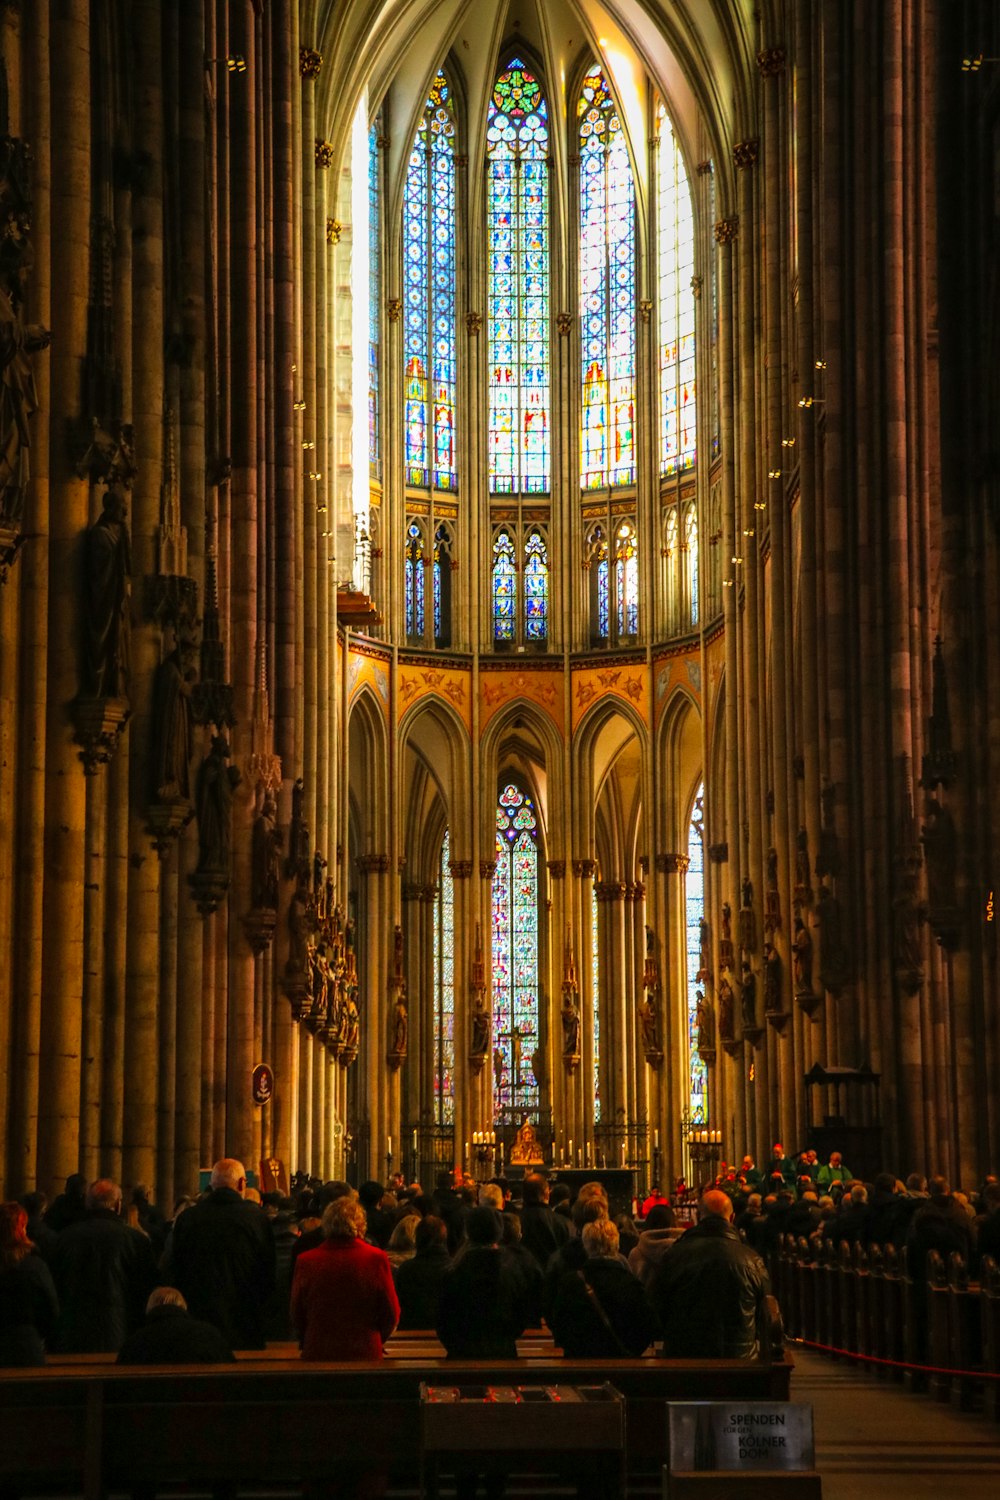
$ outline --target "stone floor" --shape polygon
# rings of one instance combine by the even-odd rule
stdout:
[[[960,1412],[823,1356],[794,1346],[796,1367],[792,1380],[792,1399],[813,1404],[817,1452],[815,1465],[822,1477],[824,1500],[911,1500],[927,1495],[943,1500],[981,1500],[1000,1491],[1000,1427],[980,1415]]]

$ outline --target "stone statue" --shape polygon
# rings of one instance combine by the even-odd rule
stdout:
[[[722,939],[730,943],[732,939],[732,913],[729,901],[723,903],[722,908]]]
[[[489,1048],[490,1022],[485,993],[481,991],[475,991],[473,998],[470,1055],[477,1058],[485,1057]]]
[[[398,1057],[405,1057],[407,1050],[408,1016],[404,992],[399,992],[396,997],[394,1012],[392,1052]]]
[[[259,815],[254,822],[252,842],[252,906],[259,910],[276,910],[278,905],[280,871],[279,852],[282,837],[276,825],[276,804],[273,792],[266,790]]]
[[[304,974],[309,970],[309,940],[312,928],[309,909],[309,894],[308,883],[301,871],[291,898],[288,914],[289,934],[289,967]]]
[[[795,865],[796,873],[795,896],[797,902],[804,904],[812,901],[811,874],[810,861],[808,845],[808,834],[806,828],[801,828],[798,833],[796,841],[796,856]]]
[[[935,910],[954,908],[957,904],[957,838],[954,820],[950,812],[937,798],[931,797],[926,802],[926,820],[921,830],[921,841],[924,847],[927,874],[928,902],[932,916]]]
[[[720,1040],[724,1042],[731,1042],[735,1040],[734,1006],[735,996],[731,983],[727,975],[723,975],[719,985],[719,1015],[718,1032]]]
[[[398,976],[403,973],[403,929],[397,924],[392,930],[392,973]]]
[[[766,861],[767,881],[767,888],[775,891],[778,887],[778,853],[776,848],[772,846],[768,849]]]
[[[190,765],[193,753],[191,703],[193,684],[193,673],[186,669],[179,633],[174,629],[174,646],[161,662],[154,676],[153,689],[151,739],[151,795],[154,800],[191,799]]]
[[[850,957],[845,938],[842,908],[838,899],[825,883],[821,883],[817,896],[816,923],[820,929],[820,966],[819,979],[824,989],[837,996],[848,981],[850,973]]]
[[[30,355],[47,348],[52,335],[40,325],[24,325],[20,314],[32,261],[30,244],[7,235],[0,251],[0,519],[15,523],[22,520],[29,476],[29,419],[39,407]]]
[[[126,520],[126,503],[124,487],[113,483],[104,494],[102,516],[85,532],[83,556],[85,600],[84,617],[84,695],[93,698],[127,698],[130,667],[130,594],[131,564],[130,543]]]
[[[812,980],[813,948],[811,936],[802,918],[797,916],[795,920],[795,927],[792,945],[794,950],[793,969],[796,995],[807,997],[814,995]]]
[[[230,872],[232,839],[232,792],[242,779],[237,768],[229,764],[230,746],[224,735],[214,735],[212,741],[212,748],[199,767],[196,788],[196,803],[199,843],[199,858],[196,873],[228,876]]]
[[[753,907],[753,888],[752,883],[748,877],[742,881],[742,904],[738,916],[739,941],[741,949],[745,952],[752,951],[755,946],[755,925]]]
[[[711,1008],[703,991],[699,989],[696,993],[696,1013],[697,1047],[701,1054],[714,1050],[715,1043],[713,1018]]]
[[[580,1054],[580,1015],[576,1000],[571,992],[564,992],[561,1010],[561,1018],[563,1034],[563,1058],[578,1058]]]
[[[742,990],[741,999],[742,1021],[744,1029],[754,1030],[757,1026],[756,991],[756,977],[749,963],[744,961],[742,965]]]
[[[782,962],[778,950],[768,942],[763,949],[764,963],[764,1013],[773,1015],[782,1013]]]
[[[638,1008],[640,1027],[640,1036],[643,1049],[647,1056],[659,1054],[661,1050],[659,1039],[659,1021],[657,1008],[650,991],[644,991]]]
[[[356,1054],[359,1042],[359,1012],[353,993],[349,993],[346,1001],[343,1040],[343,1052],[351,1054]]]
[[[501,1049],[498,1044],[493,1050],[493,1067],[496,1091],[499,1091],[502,1085],[504,1069],[504,1057]]]

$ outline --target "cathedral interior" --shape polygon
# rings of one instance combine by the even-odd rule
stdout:
[[[8,1195],[104,1174],[170,1203],[221,1155],[355,1181],[462,1165],[485,1177],[507,1162],[526,1121],[550,1165],[631,1168],[639,1185],[705,1177],[719,1162],[830,1141],[875,1170],[938,1170],[972,1183],[997,1162],[1000,1058],[997,922],[1000,724],[1000,15],[978,0],[182,0],[8,0],[0,6],[0,1172]]]

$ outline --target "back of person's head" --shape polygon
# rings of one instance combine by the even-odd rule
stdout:
[[[500,1212],[503,1208],[503,1194],[501,1188],[493,1183],[487,1183],[480,1186],[479,1193],[479,1205],[493,1208]]]
[[[895,1179],[892,1173],[888,1172],[881,1172],[874,1178],[873,1187],[877,1193],[892,1195],[895,1191]]]
[[[225,1188],[240,1192],[246,1187],[246,1175],[243,1163],[237,1159],[223,1158],[215,1163],[212,1170],[210,1185],[213,1190]]]
[[[361,1204],[367,1212],[378,1207],[384,1195],[384,1189],[378,1181],[368,1180],[361,1184],[358,1190],[358,1196]]]
[[[270,1191],[261,1194],[261,1201],[264,1207],[272,1212],[277,1212],[284,1206],[282,1196],[278,1191]]]
[[[435,1179],[435,1187],[440,1193],[449,1190],[452,1186],[452,1173],[446,1169],[437,1173]]]
[[[120,1186],[109,1179],[97,1179],[89,1187],[86,1197],[86,1207],[91,1210],[105,1210],[116,1213],[120,1210],[122,1198]]]
[[[477,1198],[477,1192],[475,1187],[471,1184],[464,1184],[457,1190],[461,1202],[467,1207],[471,1208],[476,1206]]]
[[[582,1230],[584,1225],[609,1216],[607,1202],[593,1196],[587,1199],[577,1199],[573,1206],[571,1217],[578,1230]]]
[[[44,1212],[48,1202],[47,1195],[41,1191],[34,1191],[23,1195],[20,1201],[25,1209],[29,1219],[39,1216]]]
[[[850,1190],[850,1200],[852,1204],[866,1204],[868,1200],[868,1195],[866,1185],[859,1183],[855,1183]]]
[[[719,1218],[729,1221],[732,1216],[732,1203],[728,1195],[720,1190],[712,1189],[706,1191],[699,1202],[698,1209],[699,1220]]]
[[[447,1226],[442,1219],[432,1214],[428,1214],[419,1219],[414,1231],[414,1243],[417,1255],[426,1253],[440,1246],[446,1246],[447,1238]]]
[[[981,1204],[986,1212],[991,1212],[1000,1207],[1000,1184],[994,1181],[986,1183],[981,1194]]]
[[[85,1203],[88,1186],[88,1181],[85,1175],[81,1173],[74,1173],[67,1177],[65,1182],[64,1195],[68,1200],[81,1206]]]
[[[0,1204],[0,1269],[11,1269],[32,1252],[33,1246],[27,1235],[27,1210],[19,1203],[12,1201]]]
[[[932,1197],[938,1197],[942,1198],[950,1196],[951,1190],[950,1184],[947,1178],[942,1175],[937,1175],[929,1178],[928,1188]]]
[[[578,1192],[576,1202],[587,1201],[596,1198],[601,1200],[607,1205],[608,1201],[607,1192],[603,1184],[595,1180],[583,1183]]]
[[[249,1186],[244,1189],[244,1196],[245,1200],[260,1206],[262,1202],[261,1194],[257,1188]]]
[[[522,1240],[522,1226],[520,1218],[516,1213],[501,1213],[503,1237],[502,1243],[507,1246],[520,1244]]]
[[[480,1206],[472,1209],[466,1217],[465,1230],[469,1244],[475,1246],[494,1246],[499,1244],[502,1233],[502,1216],[496,1209],[486,1206]]]
[[[347,1183],[340,1180],[330,1180],[321,1185],[314,1196],[315,1203],[321,1210],[329,1204],[342,1197],[350,1196],[355,1197],[358,1193]]]
[[[549,1204],[554,1210],[563,1204],[568,1204],[572,1196],[570,1188],[566,1183],[556,1183],[550,1188],[549,1199]]]
[[[816,1205],[818,1201],[817,1193],[814,1189],[810,1189],[803,1192],[800,1201],[807,1203],[811,1205]]]
[[[525,1207],[539,1205],[547,1202],[549,1194],[549,1185],[547,1179],[536,1173],[525,1174],[522,1184],[522,1196]]]
[[[656,1230],[672,1228],[676,1226],[676,1219],[673,1209],[667,1204],[655,1204],[650,1210],[644,1222],[644,1229],[649,1230]]]
[[[762,1199],[760,1193],[752,1193],[748,1196],[746,1208],[752,1213],[760,1213],[762,1203]]]
[[[833,1215],[836,1206],[833,1197],[829,1195],[824,1195],[819,1198],[818,1205],[822,1215],[825,1217],[829,1217]]]
[[[905,1183],[907,1191],[911,1193],[921,1193],[927,1191],[927,1181],[925,1177],[918,1172],[913,1172],[907,1176]]]
[[[395,1226],[389,1239],[387,1249],[394,1251],[405,1251],[415,1249],[415,1233],[418,1226],[421,1222],[420,1215],[410,1214],[399,1221]]]
[[[344,1196],[327,1205],[322,1215],[321,1230],[324,1239],[340,1239],[363,1238],[367,1228],[367,1216],[359,1198]]]
[[[615,1258],[619,1251],[619,1232],[615,1223],[606,1216],[587,1223],[583,1228],[581,1238],[585,1254],[590,1258]]]
[[[147,1314],[158,1307],[165,1306],[177,1307],[182,1310],[187,1310],[187,1303],[182,1293],[177,1289],[171,1286],[158,1286],[151,1293],[147,1301],[145,1310]]]

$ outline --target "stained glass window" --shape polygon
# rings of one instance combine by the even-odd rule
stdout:
[[[708,1084],[707,1069],[697,1050],[697,998],[699,989],[700,923],[704,913],[704,858],[702,810],[704,787],[698,789],[689,831],[688,848],[689,864],[685,879],[687,973],[688,1064],[689,1068],[689,1114],[693,1122],[708,1123]]]
[[[594,1116],[594,1123],[600,1122],[601,1114],[600,1069],[599,1065],[600,1047],[599,930],[598,921],[598,905],[595,892],[592,888],[591,897],[591,934],[592,940],[591,969],[593,1013]]]
[[[410,485],[454,491],[457,487],[455,441],[456,332],[455,319],[456,242],[455,237],[455,125],[451,91],[443,74],[439,74],[430,92],[424,116],[413,142],[408,164],[403,205],[405,450],[406,478]]]
[[[580,293],[583,400],[581,488],[592,489],[635,482],[635,300],[636,256],[634,188],[624,129],[601,68],[596,64],[587,74],[578,106],[580,162]]]
[[[525,611],[524,630],[525,639],[529,642],[544,642],[547,637],[548,605],[548,571],[547,548],[541,533],[536,529],[529,533],[525,547],[524,588],[524,607]]]
[[[436,643],[445,646],[450,640],[451,602],[451,537],[446,526],[438,526],[435,538],[433,557],[433,630]]]
[[[638,565],[635,527],[630,521],[623,521],[618,528],[616,544],[615,571],[617,626],[619,636],[635,636],[638,632]]]
[[[516,637],[517,583],[516,555],[513,541],[508,531],[501,530],[496,537],[493,547],[492,587],[493,607],[493,626],[494,640],[498,642],[514,641]]]
[[[699,618],[699,571],[698,526],[696,506],[692,503],[688,507],[685,517],[685,539],[690,609],[690,622],[692,626],[697,625]]]
[[[438,1124],[454,1123],[454,914],[453,881],[450,871],[450,831],[446,829],[440,855],[434,929],[435,1022],[435,1040],[434,1083],[436,1120]]]
[[[538,80],[521,59],[514,57],[497,77],[489,106],[487,128],[488,190],[489,484],[492,493],[541,493],[550,490],[551,386],[549,344],[549,132],[546,102]]]
[[[370,477],[377,479],[379,475],[379,362],[380,358],[379,339],[380,277],[381,269],[380,214],[381,203],[379,146],[380,127],[378,121],[370,127],[368,160],[369,234],[368,245],[369,263],[368,405],[369,437],[369,463]]]
[[[590,534],[588,548],[591,577],[591,596],[592,634],[598,639],[608,640],[610,633],[610,573],[608,549],[604,528],[598,524]]]
[[[537,1119],[539,1088],[532,1065],[539,1042],[538,969],[538,875],[537,816],[531,799],[511,782],[500,792],[496,812],[496,868],[492,890],[493,935],[492,956],[494,1024],[496,1085],[494,1099],[498,1122],[530,1115]]]
[[[694,467],[696,457],[695,314],[694,277],[694,223],[692,199],[681,149],[662,103],[657,110],[658,160],[658,237],[661,419],[660,469],[663,476]]]
[[[425,613],[424,602],[425,579],[423,534],[419,525],[415,520],[408,525],[405,555],[405,601],[406,635],[412,637],[421,637],[424,632]]]

